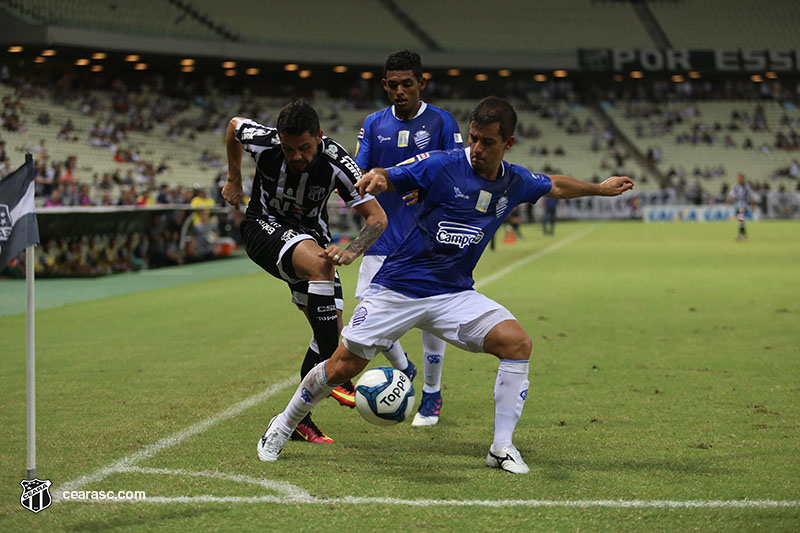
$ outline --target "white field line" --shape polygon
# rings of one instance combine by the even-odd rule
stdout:
[[[112,474],[134,466],[138,462],[150,458],[164,450],[180,443],[193,436],[203,432],[223,421],[236,416],[245,410],[264,401],[287,386],[297,383],[300,377],[292,377],[269,387],[265,390],[217,413],[193,425],[143,448],[139,451],[84,476],[67,482],[53,491],[53,501],[59,501],[61,492],[77,490],[87,484],[99,481]]]
[[[567,237],[509,265],[502,269],[478,281],[474,285],[475,290],[483,286],[503,277],[519,267],[532,262],[542,257],[560,249],[574,241],[598,229],[603,223],[595,223],[572,234]]]
[[[671,500],[406,500],[394,498],[356,497],[333,498],[297,497],[263,496],[246,497],[201,495],[203,496],[149,497],[139,500],[83,500],[71,499],[70,502],[91,503],[140,503],[180,504],[224,503],[255,504],[274,503],[278,504],[347,505],[391,505],[425,507],[514,507],[589,508],[601,507],[606,508],[669,509],[720,508],[734,509],[757,508],[800,508],[800,501],[792,500],[689,500],[685,501]]]

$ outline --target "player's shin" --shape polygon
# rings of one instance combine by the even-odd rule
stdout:
[[[423,330],[422,335],[422,339],[424,358],[424,379],[423,392],[434,393],[441,389],[441,378],[443,359],[447,343],[439,338]]]
[[[528,379],[529,361],[523,360],[501,359],[498,371],[494,390],[495,412],[495,433],[492,448],[496,450],[501,449],[512,444],[513,433],[517,423],[521,416],[528,391],[529,383]]]
[[[308,281],[308,316],[318,348],[318,352],[323,361],[331,356],[338,345],[338,318],[334,294],[334,281]]]
[[[398,370],[404,370],[408,364],[408,359],[398,339],[390,347],[383,352],[385,356],[390,363],[392,367]]]
[[[291,434],[300,422],[322,399],[327,397],[338,384],[330,384],[327,380],[325,373],[325,361],[313,367],[301,382],[286,408],[278,417],[276,422],[283,431]]]
[[[320,354],[318,353],[318,349],[316,341],[313,338],[302,363],[300,374],[301,379],[305,377],[311,370],[314,366],[322,361]]]

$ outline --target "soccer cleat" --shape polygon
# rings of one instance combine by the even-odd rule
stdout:
[[[414,382],[413,381],[417,374],[417,369],[416,365],[407,358],[408,365],[402,372],[408,377],[410,381]]]
[[[294,431],[291,436],[291,440],[301,440],[312,443],[334,444],[334,440],[324,434],[311,419],[310,414],[309,414],[300,422]]]
[[[499,468],[511,473],[522,474],[528,474],[529,468],[523,460],[519,451],[512,444],[499,450],[493,450],[490,448],[486,461],[487,466],[494,468]]]
[[[272,462],[278,459],[283,448],[289,439],[289,435],[283,433],[275,423],[277,415],[271,419],[271,420],[263,436],[259,440],[257,444],[257,450],[258,458],[262,461]]]
[[[423,390],[421,402],[417,412],[412,422],[412,426],[417,427],[434,425],[438,423],[441,408],[443,402],[440,391],[433,393],[428,393]]]
[[[355,406],[355,388],[351,380],[348,381],[334,388],[330,395],[333,398],[343,406],[354,408]]]

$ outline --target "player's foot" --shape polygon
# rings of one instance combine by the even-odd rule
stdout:
[[[309,414],[300,422],[291,436],[291,440],[300,440],[312,443],[334,444],[334,440],[329,437],[322,432],[311,419],[310,414]]]
[[[330,395],[333,398],[343,406],[354,408],[355,406],[355,388],[351,380],[349,380],[333,389]]]
[[[416,365],[407,358],[408,364],[406,368],[401,371],[408,377],[410,381],[414,382],[413,381],[417,374],[417,369]]]
[[[289,439],[289,435],[281,431],[275,422],[277,418],[277,415],[271,419],[271,420],[263,436],[259,440],[257,444],[257,455],[260,460],[269,462],[277,460],[283,448]]]
[[[519,451],[512,444],[499,450],[494,450],[490,448],[486,461],[487,466],[494,468],[499,468],[511,473],[522,474],[528,474],[529,468],[523,460]]]
[[[416,427],[425,426],[431,426],[437,424],[439,420],[440,411],[443,403],[441,391],[430,393],[423,391],[420,405],[411,425]]]

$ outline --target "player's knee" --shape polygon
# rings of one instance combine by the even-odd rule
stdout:
[[[509,359],[526,360],[530,359],[532,348],[532,340],[526,333],[522,332],[511,340],[510,354]]]
[[[316,259],[306,266],[308,280],[314,281],[334,280],[334,269],[332,264],[322,258],[314,258]]]

